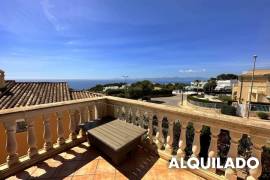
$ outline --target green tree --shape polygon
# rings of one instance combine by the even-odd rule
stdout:
[[[103,90],[103,86],[104,85],[98,84],[94,87],[90,88],[90,91],[98,92],[102,92]]]
[[[238,76],[234,74],[221,74],[217,76],[217,80],[225,80],[238,79]]]
[[[206,84],[205,84],[203,88],[204,92],[211,92],[209,93],[213,92],[213,91],[217,85],[216,80],[216,78],[210,78]]]
[[[151,95],[152,90],[153,92],[154,87],[153,83],[147,80],[143,80],[145,81],[140,81],[132,84],[131,87],[135,88],[133,87],[141,88],[142,92],[143,95],[146,96]]]

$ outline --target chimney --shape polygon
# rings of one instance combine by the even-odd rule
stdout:
[[[5,72],[4,71],[0,69],[0,89],[4,88],[5,86]]]

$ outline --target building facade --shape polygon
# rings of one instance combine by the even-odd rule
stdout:
[[[215,89],[217,91],[231,91],[233,86],[233,85],[237,83],[237,80],[218,80],[216,81],[217,85]]]
[[[255,70],[254,75],[253,87],[251,95],[251,102],[256,103],[270,103],[270,69],[266,70]],[[251,91],[252,71],[247,71],[249,72],[244,73],[241,75],[239,77],[238,83],[234,85],[233,89],[232,94],[233,99],[238,101],[240,103],[246,104],[249,100],[249,96]]]

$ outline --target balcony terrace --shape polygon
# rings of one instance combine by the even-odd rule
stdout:
[[[118,179],[161,179],[162,176],[165,180],[168,176],[173,177],[194,180],[204,179],[186,170],[167,169],[168,165],[167,161],[160,158],[154,153],[140,146],[134,153],[134,157],[130,157],[120,165],[114,165],[107,157],[88,145],[88,143],[83,143],[81,144],[46,160],[38,163],[33,166],[10,177],[7,179],[31,179],[35,178],[46,179]]]
[[[226,157],[235,157],[239,156],[238,150],[239,142],[244,136],[248,136],[253,144],[251,148],[251,155],[261,160],[263,149],[266,146],[270,136],[270,124],[266,122],[257,121],[217,114],[205,113],[191,110],[189,111],[175,107],[107,96],[94,98],[75,100],[17,108],[8,109],[0,111],[0,122],[4,125],[6,141],[6,153],[7,151],[6,163],[0,166],[0,179],[8,178],[13,179],[41,178],[56,179],[74,179],[78,178],[89,179],[142,179],[161,179],[161,177],[172,179],[235,179],[238,177],[243,177],[249,179],[257,179],[263,173],[263,167],[261,163],[257,169],[251,170],[247,170],[246,174],[237,169],[186,170],[172,169],[168,169],[168,160],[174,155],[178,157],[202,156],[202,151],[205,151],[206,145],[206,156],[211,157],[215,157],[219,156],[222,149],[227,148]],[[147,136],[143,140],[137,151],[119,166],[115,165],[104,155],[87,144],[84,131],[77,132],[78,123],[96,120],[107,116],[114,117],[127,122],[135,124],[148,130]],[[18,145],[24,142],[16,140],[16,120],[24,118],[27,123],[27,140],[28,148],[27,155],[19,157],[18,152]],[[225,130],[229,135],[229,144],[220,149],[220,136]],[[66,130],[64,127],[64,113],[68,113],[69,123],[69,138],[65,138],[64,133]],[[204,127],[210,128],[209,143],[202,141],[201,134]],[[43,140],[44,148],[38,149],[36,131],[43,131]],[[52,126],[47,115],[54,114],[56,123],[56,126]],[[42,121],[43,125],[43,129],[36,129],[34,121]],[[52,130],[56,130],[57,136],[57,142],[52,142]],[[193,129],[192,141],[189,143],[189,124]],[[176,122],[180,123],[180,127],[176,126]],[[191,154],[186,150],[190,148]],[[34,118],[38,116],[43,118]],[[175,132],[180,135],[176,136]]]

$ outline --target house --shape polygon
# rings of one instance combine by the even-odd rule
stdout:
[[[270,103],[270,96],[269,98],[270,92],[270,69],[258,69],[260,70],[255,70],[254,75],[253,87],[251,97],[251,102],[258,103]],[[251,91],[252,71],[248,71],[240,75],[238,81],[233,87],[232,95],[234,99],[238,101],[238,102],[245,103],[249,101],[249,95]]]
[[[218,80],[216,81],[217,85],[215,89],[217,91],[231,91],[233,86],[233,85],[237,83],[237,80]]]
[[[103,96],[102,94],[85,91],[76,91],[70,90],[67,82],[17,82],[14,80],[5,80],[5,72],[2,70],[0,70],[0,110],[9,110],[15,108],[20,108],[34,106],[44,104],[62,102],[87,98],[91,98]],[[27,149],[28,147],[27,142],[23,140],[27,138],[27,124],[26,122],[27,118],[16,118],[16,138],[22,142],[18,150],[19,155],[23,155],[27,153]],[[40,130],[36,131],[37,139],[41,140],[43,137],[42,127],[43,127],[42,116],[36,116],[34,121],[35,126]],[[69,119],[68,114],[64,114],[63,118],[64,128],[64,136],[68,137],[68,128]],[[52,126],[57,126],[55,120],[56,116],[55,114],[49,117]],[[4,155],[6,154],[4,145],[6,144],[2,143],[0,145],[0,153]],[[5,138],[5,131],[3,126],[0,126],[0,137]],[[52,132],[52,137],[53,141],[56,141],[57,136],[56,132]],[[43,146],[43,142],[38,140],[37,145],[40,149]],[[0,164],[4,162],[5,160],[4,156],[0,156]]]
[[[186,86],[185,89],[186,90],[190,91],[197,90],[203,90],[204,85],[208,82],[206,81],[194,81],[190,83],[190,86]]]

